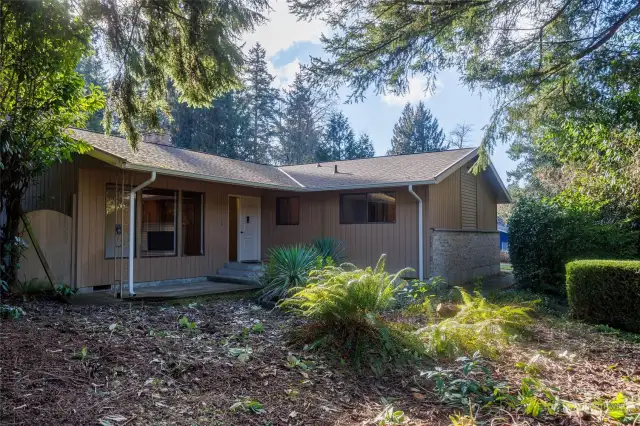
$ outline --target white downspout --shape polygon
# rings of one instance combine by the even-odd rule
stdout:
[[[419,256],[419,279],[424,281],[424,268],[423,264],[424,260],[423,251],[424,240],[423,231],[423,202],[421,198],[413,191],[413,186],[411,183],[408,187],[408,190],[418,202],[418,228],[419,242],[418,246]]]
[[[128,275],[129,297],[134,297],[135,295],[133,287],[134,273],[134,263],[135,249],[134,245],[135,229],[135,205],[136,193],[156,180],[156,172],[152,170],[150,179],[149,179],[131,190],[130,195],[130,202],[129,233],[129,260]]]

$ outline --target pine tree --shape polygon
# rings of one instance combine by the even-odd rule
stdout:
[[[389,155],[406,154],[425,152],[441,151],[447,149],[444,133],[440,127],[438,121],[426,107],[421,100],[415,109],[408,103],[405,105],[400,118],[394,127],[393,134],[391,142],[392,146],[388,153]]]
[[[249,138],[239,148],[242,160],[265,163],[268,161],[268,156],[275,133],[276,119],[276,106],[279,96],[278,90],[270,86],[275,78],[267,71],[266,50],[257,42],[250,51],[246,66],[245,81],[245,87],[243,94],[248,114],[248,132]]]
[[[76,68],[76,72],[83,76],[85,83],[85,89],[89,90],[92,85],[96,86],[103,92],[107,91],[108,85],[107,76],[100,58],[95,54],[83,57]],[[87,120],[86,129],[97,132],[104,132],[104,128],[102,122],[104,115],[104,108],[103,108],[96,112]]]
[[[375,153],[370,137],[366,133],[362,133],[354,144],[346,147],[345,152],[345,159],[350,159],[369,158],[374,157]]]
[[[323,98],[313,91],[305,81],[302,73],[297,73],[291,88],[285,92],[283,111],[283,118],[278,130],[278,144],[274,154],[276,162],[280,164],[300,164],[315,161],[319,151],[322,132],[323,115],[326,108]]]

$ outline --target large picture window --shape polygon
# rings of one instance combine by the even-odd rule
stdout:
[[[396,197],[395,192],[373,192],[375,193],[342,194],[340,202],[340,220],[341,224],[391,223],[395,223],[396,219]]]
[[[126,186],[111,184],[106,184],[105,215],[105,258],[110,258],[121,257],[128,258],[129,254],[129,222],[130,216],[129,212],[130,194],[130,188]]]
[[[176,255],[176,221],[177,202],[176,191],[155,189],[144,189],[142,192],[141,203],[141,231],[140,254],[143,257],[160,256],[172,256]]]
[[[204,204],[204,193],[182,191],[182,249],[183,255],[200,255],[204,254],[204,216],[203,212]]]
[[[299,225],[299,219],[300,201],[299,197],[278,197],[276,200],[276,225]]]

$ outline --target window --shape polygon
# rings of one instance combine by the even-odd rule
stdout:
[[[105,258],[123,257],[128,259],[129,253],[129,206],[130,188],[126,186],[111,184],[106,184],[105,237]]]
[[[204,194],[195,192],[190,192],[182,191],[182,255],[200,255],[204,254],[204,222],[203,206]]]
[[[146,189],[142,191],[141,204],[141,233],[140,256],[144,257],[159,256],[171,256],[176,255],[176,192],[170,190]]]
[[[371,193],[367,194],[368,198],[368,205],[367,209],[368,213],[368,223],[395,223],[396,219],[396,200],[394,192],[378,192],[376,193]]]
[[[395,192],[377,192],[375,193],[353,194],[342,194],[340,206],[340,220],[341,224],[389,223],[395,223],[396,217],[396,201]]]
[[[299,225],[299,214],[300,204],[299,197],[280,197],[276,199],[276,225]]]

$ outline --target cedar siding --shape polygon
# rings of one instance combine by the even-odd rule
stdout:
[[[353,190],[299,191],[252,187],[170,176],[158,172],[157,180],[148,187],[178,191],[176,256],[140,258],[136,249],[134,282],[145,282],[192,278],[215,274],[229,259],[229,197],[234,195],[261,197],[261,257],[265,259],[270,248],[280,245],[307,244],[320,237],[331,237],[345,242],[347,261],[360,266],[374,265],[382,253],[387,254],[387,268],[392,272],[408,266],[417,271],[407,276],[418,276],[418,203],[405,186]],[[56,165],[30,188],[24,201],[25,210],[51,209],[73,217],[74,244],[71,277],[77,287],[94,287],[114,284],[121,277],[126,283],[128,262],[105,258],[105,217],[107,184],[125,184],[135,186],[148,179],[149,173],[124,170],[85,155],[75,157],[74,162]],[[430,276],[431,229],[478,230],[496,230],[497,196],[487,178],[488,171],[477,176],[467,173],[468,167],[463,165],[437,184],[414,186],[414,191],[423,199],[425,276]],[[396,192],[396,219],[393,223],[340,224],[340,197],[342,193]],[[181,191],[204,193],[204,255],[182,256],[181,202]],[[300,197],[299,225],[276,225],[276,197]],[[136,215],[136,246],[140,240],[141,216]],[[136,210],[140,211],[140,196]]]

